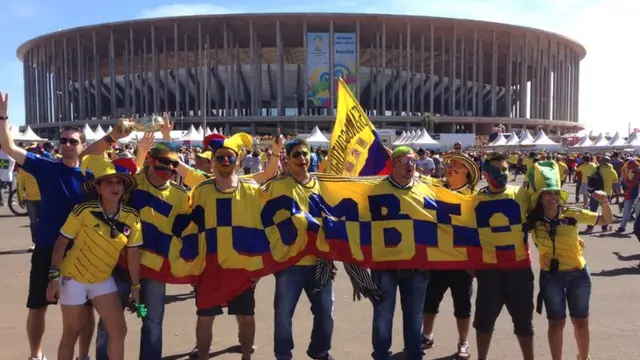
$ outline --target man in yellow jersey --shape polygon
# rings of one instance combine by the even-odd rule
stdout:
[[[581,157],[582,163],[578,167],[576,172],[580,174],[581,182],[578,193],[583,196],[583,206],[585,209],[588,208],[589,201],[590,199],[588,191],[588,179],[596,173],[597,165],[592,162],[593,160],[590,154],[586,154]]]
[[[434,347],[433,328],[440,304],[447,290],[450,289],[453,300],[455,318],[459,337],[457,343],[457,351],[456,356],[460,359],[470,359],[469,345],[467,339],[469,331],[472,305],[471,298],[473,292],[472,279],[470,272],[463,270],[431,270],[423,311],[423,329],[422,348],[427,349]],[[444,156],[446,181],[443,186],[455,192],[471,196],[477,192],[475,188],[481,177],[480,170],[473,160],[466,155],[458,154],[448,154]]]
[[[251,149],[252,143],[252,137],[245,133],[238,133],[227,139],[223,135],[215,134],[206,138],[205,145],[211,152],[213,156],[213,165],[216,176],[201,182],[195,186],[191,193],[191,210],[200,215],[192,217],[200,229],[209,229],[219,226],[241,225],[247,209],[260,209],[260,199],[261,193],[259,185],[250,178],[242,178],[237,175],[237,167],[245,149]],[[235,315],[238,323],[239,337],[243,360],[251,359],[255,335],[255,283],[254,286],[245,291],[227,304],[229,315]],[[203,308],[199,306],[197,312],[196,337],[197,343],[196,348],[198,359],[202,360],[208,359],[212,340],[212,327],[216,316],[223,315],[223,310],[221,306],[216,306],[212,308]],[[207,231],[207,242],[215,243],[219,241],[214,233]],[[201,296],[208,295],[196,289],[196,304]],[[238,208],[242,203],[242,209]]]
[[[611,159],[609,154],[604,154],[599,160],[599,164],[596,170],[602,176],[603,184],[603,188],[598,190],[604,191],[610,200],[613,191],[614,185],[618,183],[618,177],[616,172],[611,163]],[[589,210],[595,213],[597,213],[600,206],[601,202],[591,197],[589,203]],[[611,227],[607,224],[600,226],[603,232],[609,231]],[[588,225],[586,229],[589,232],[593,230],[594,226]]]
[[[428,271],[414,269],[392,270],[375,270],[371,269],[371,277],[376,286],[384,295],[380,300],[373,302],[372,342],[373,348],[372,358],[377,359],[389,359],[392,342],[393,316],[396,306],[396,294],[399,290],[402,300],[402,307],[404,349],[407,359],[422,359],[424,354],[422,347],[422,318],[429,275]],[[401,146],[392,151],[391,162],[391,173],[381,185],[386,192],[398,190],[398,196],[404,196],[417,190],[420,194],[424,183],[415,180],[416,164],[419,158],[410,147]]]
[[[17,175],[17,189],[18,199],[20,203],[25,205],[30,223],[30,229],[32,241],[32,245],[30,248],[30,253],[35,248],[36,234],[40,210],[40,203],[41,197],[36,178],[21,167]],[[39,148],[32,146],[25,149],[29,152],[36,154],[40,154]]]
[[[195,168],[206,173],[208,173],[212,171],[212,155],[211,151],[206,150],[202,150],[204,151],[195,154]]]
[[[334,324],[333,315],[334,298],[333,285],[333,275],[336,269],[331,262],[327,263],[320,261],[314,256],[306,256],[299,263],[275,274],[276,283],[274,303],[274,353],[277,360],[291,360],[294,341],[292,331],[292,318],[301,294],[303,290],[309,299],[314,318],[310,344],[307,349],[307,354],[311,359],[332,360],[330,352]],[[290,191],[293,198],[304,197],[319,193],[319,185],[315,177],[308,172],[308,168],[310,161],[310,147],[306,141],[299,139],[287,141],[285,148],[288,167],[290,175],[283,176],[275,179],[265,185],[265,192],[271,186],[277,186]]]
[[[168,256],[168,246],[173,238],[181,234],[173,234],[173,225],[177,215],[187,213],[189,209],[189,198],[187,190],[170,179],[175,176],[179,161],[176,147],[168,143],[159,143],[149,150],[149,158],[145,167],[134,176],[139,187],[131,193],[127,201],[128,205],[140,213],[143,232],[142,263],[156,259],[158,253],[162,256]],[[147,306],[147,313],[142,322],[139,360],[162,360],[162,339],[166,284],[160,281],[148,278],[141,278],[141,301]],[[120,139],[130,135],[115,129],[100,140],[95,142],[85,150],[84,154],[103,154],[109,147]],[[106,359],[106,340],[108,336],[103,327],[99,323],[96,350],[98,360]],[[125,271],[117,267],[114,273],[114,277],[119,284],[125,287],[128,282]]]
[[[126,332],[126,324],[118,288],[111,274],[119,261],[121,253],[126,249],[128,268],[132,283],[129,290],[132,300],[138,301],[140,260],[139,247],[142,243],[140,218],[137,211],[122,204],[123,195],[131,192],[136,186],[133,176],[125,169],[116,166],[98,154],[84,157],[82,165],[83,171],[90,169],[95,175],[95,180],[86,181],[83,187],[87,192],[96,194],[99,200],[89,201],[76,205],[61,229],[53,250],[47,292],[48,301],[59,300],[64,324],[57,359],[62,360],[73,360],[74,347],[83,323],[82,314],[86,300],[91,300],[110,336],[108,350],[109,360],[125,360],[124,348]],[[74,245],[69,249],[72,240]]]
[[[523,261],[522,268],[503,270],[494,269],[486,270],[480,270],[476,271],[477,285],[476,307],[473,326],[476,330],[478,355],[478,360],[487,360],[492,336],[497,318],[505,305],[511,315],[515,333],[521,348],[524,360],[534,360],[533,339],[533,326],[532,322],[533,312],[534,277],[531,267],[530,257],[527,245],[527,261]],[[483,174],[489,185],[482,189],[476,195],[478,203],[476,209],[482,206],[483,200],[503,200],[503,209],[484,207],[483,211],[476,211],[477,223],[488,223],[493,228],[502,229],[515,223],[524,224],[529,207],[530,197],[525,188],[507,185],[508,177],[508,163],[505,156],[501,154],[494,154],[485,163],[483,167]],[[525,243],[527,238],[526,226],[523,226],[522,235]],[[496,213],[491,210],[501,211]],[[508,210],[505,215],[504,209]]]
[[[558,155],[555,158],[555,162],[557,163],[560,177],[561,184],[562,188],[566,182],[567,177],[569,172],[568,166],[566,164],[565,160],[562,156]]]

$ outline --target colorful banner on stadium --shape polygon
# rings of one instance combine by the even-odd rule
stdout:
[[[385,177],[350,178],[318,174],[317,183],[309,192],[293,191],[291,179],[283,178],[270,181],[255,198],[236,202],[229,198],[212,200],[206,213],[207,220],[196,220],[205,216],[201,209],[190,214],[192,221],[179,244],[156,248],[165,250],[157,255],[166,258],[165,264],[155,274],[146,269],[145,275],[164,282],[184,283],[186,277],[193,282],[197,273],[201,275],[197,281],[199,292],[197,307],[204,308],[226,303],[249,287],[254,280],[295,264],[305,255],[316,255],[339,261],[356,263],[364,267],[382,269],[459,269],[514,268],[530,266],[520,203],[510,199],[488,200],[460,195],[438,186],[418,181],[411,192],[393,187]]]
[[[312,102],[314,107],[328,107],[330,95],[330,51],[330,38],[329,33],[307,33],[307,61],[306,65],[307,77],[307,93],[308,99]]]
[[[389,170],[389,154],[368,117],[347,85],[343,80],[339,78],[337,89],[338,94],[336,119],[331,137],[329,149],[329,165],[325,167],[325,173],[347,176],[370,176],[387,174]]]
[[[342,78],[353,94],[356,90],[357,74],[356,41],[356,37],[355,33],[334,33],[334,42],[333,46],[334,54],[334,74],[336,79]]]

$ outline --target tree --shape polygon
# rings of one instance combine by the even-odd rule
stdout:
[[[421,125],[425,128],[426,128],[428,133],[432,135],[435,131],[435,126],[438,122],[438,117],[435,115],[431,113],[424,113],[422,118],[421,121]]]

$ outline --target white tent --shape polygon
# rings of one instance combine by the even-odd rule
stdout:
[[[212,130],[210,128],[206,127],[204,135],[206,136],[212,134]]]
[[[422,147],[422,148],[435,149],[440,147],[440,144],[436,141],[431,138],[426,129],[421,129],[419,133],[421,134],[415,139],[413,141],[411,145],[413,148]]]
[[[132,142],[137,141],[143,136],[141,135],[137,135],[140,133],[134,132],[133,132],[126,137],[119,139],[118,142],[121,143],[127,144]]]
[[[27,128],[21,135],[20,140],[25,141],[44,141],[47,139],[44,139],[38,136],[30,127],[31,126],[27,126]]]
[[[640,138],[639,133],[635,132],[631,134],[627,140],[626,144],[626,148],[636,148],[636,149],[640,148]]]
[[[582,148],[589,147],[593,145],[593,143],[589,137],[589,135],[588,134],[584,135],[580,141],[571,148]]]
[[[106,134],[104,130],[99,124],[94,133],[95,137],[95,139],[99,139],[103,138]]]
[[[205,137],[204,136],[204,130],[202,126],[200,125],[197,129],[197,133],[200,134],[201,138]]]
[[[10,132],[14,141],[19,141],[23,140],[22,135],[23,134],[19,131],[19,127],[15,125],[10,125]]]
[[[521,135],[520,134],[518,145],[523,146],[530,146],[534,145],[534,140],[535,140],[531,135],[527,129],[523,129]]]
[[[218,134],[218,130],[214,127],[212,131],[213,134]]]
[[[537,134],[535,139],[534,140],[534,145],[535,145],[537,149],[544,150],[558,150],[562,148],[563,147],[559,144],[553,141],[549,138],[548,137],[542,129],[540,129]]]
[[[406,131],[402,131],[401,135],[396,139],[392,145],[396,146],[402,144],[404,140],[407,136],[407,132]]]
[[[509,146],[517,146],[519,143],[519,138],[516,134],[515,132],[512,132],[510,137],[508,139],[506,144],[504,145]]]
[[[202,142],[203,138],[203,135],[199,134],[198,132],[192,124],[189,129],[179,140],[179,141],[192,143],[196,142]]]
[[[329,142],[329,141],[322,133],[319,129],[318,126],[315,126],[310,134],[305,140],[308,142],[310,146],[319,147],[324,146],[328,146]]]
[[[110,133],[113,129],[112,125],[111,127],[110,125],[106,131],[106,133]]]
[[[620,136],[619,132],[616,132],[612,139],[610,141],[608,146],[614,149],[624,149],[626,146],[626,141]]]
[[[493,147],[500,146],[504,146],[507,144],[507,140],[502,133],[497,134],[499,135],[487,146]]]
[[[404,141],[402,145],[408,145],[410,146],[413,142],[413,141],[419,137],[420,133],[421,130],[415,131],[417,130],[411,130],[409,133],[409,134],[405,140]]]
[[[83,134],[84,134],[87,141],[92,141],[96,139],[96,135],[95,134],[86,122],[82,130]]]
[[[591,147],[600,148],[606,148],[609,144],[609,142],[605,137],[604,133],[600,133],[591,146]]]

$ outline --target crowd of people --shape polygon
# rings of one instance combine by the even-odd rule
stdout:
[[[132,304],[145,303],[146,313],[142,320],[139,356],[140,360],[161,360],[166,284],[140,276],[141,247],[171,236],[174,218],[195,208],[212,209],[208,204],[222,198],[256,204],[247,208],[260,209],[259,192],[278,181],[293,194],[319,192],[314,172],[322,172],[328,152],[312,148],[302,139],[274,138],[270,146],[255,147],[251,135],[240,133],[227,137],[215,133],[204,138],[204,149],[180,148],[170,143],[171,121],[167,118],[161,131],[166,141],[155,144],[153,132],[145,135],[136,146],[117,146],[118,140],[129,135],[118,128],[88,146],[80,129],[71,127],[62,129],[56,157],[53,149],[15,145],[8,124],[8,95],[0,93],[0,143],[3,153],[20,167],[22,200],[39,211],[29,213],[34,245],[29,279],[27,331],[31,360],[45,360],[42,347],[48,305],[59,303],[62,312],[63,328],[56,359],[73,360],[77,343],[79,359],[88,359],[91,339],[95,330],[94,308],[98,315],[96,359],[124,359],[127,328],[123,310]],[[389,152],[388,186],[412,192],[424,186],[441,186],[482,201],[508,198],[516,203],[539,254],[539,294],[534,294],[534,275],[530,261],[522,268],[503,270],[370,270],[370,279],[381,296],[373,296],[372,359],[390,359],[396,292],[400,293],[406,359],[423,359],[427,350],[435,345],[435,319],[446,290],[451,290],[458,335],[454,342],[458,359],[469,359],[474,351],[479,360],[488,358],[495,322],[505,305],[508,310],[524,360],[534,359],[533,313],[546,311],[551,359],[561,359],[567,306],[576,339],[579,360],[590,359],[589,312],[591,281],[579,233],[581,224],[590,231],[597,225],[608,231],[613,218],[610,200],[623,193],[626,221],[630,220],[640,181],[640,162],[631,156],[602,154],[595,159],[589,154],[561,156],[546,153],[518,154],[465,154],[460,143],[448,154],[401,146]],[[291,359],[294,344],[292,318],[302,291],[309,299],[314,319],[307,355],[313,359],[333,359],[331,352],[334,318],[333,264],[310,255],[297,264],[275,274],[273,357],[280,360]],[[260,279],[255,279],[254,286],[226,304],[228,315],[236,315],[242,359],[251,359],[255,348],[255,289]],[[223,306],[196,310],[196,344],[191,357],[208,360],[215,317],[223,314]],[[569,194],[562,185],[576,181],[576,203],[581,195],[584,207],[569,206]],[[522,186],[508,185],[510,176],[526,175]],[[477,332],[473,351],[468,338],[471,325]],[[474,278],[477,290],[475,307],[471,304]],[[198,217],[204,223],[216,217],[207,213]],[[118,265],[121,254],[127,258],[127,269]],[[150,203],[164,203],[163,212]],[[483,177],[488,186],[477,187]]]

